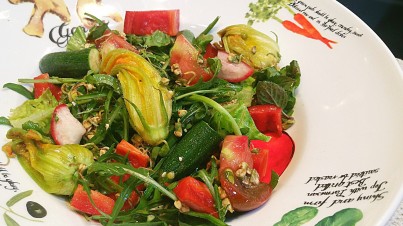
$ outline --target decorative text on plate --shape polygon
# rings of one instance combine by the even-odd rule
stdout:
[[[350,35],[361,37],[363,36],[363,33],[359,33],[358,31],[355,31],[353,27],[338,22],[336,18],[331,16],[326,12],[316,6],[309,5],[303,1],[294,1],[290,6],[311,20],[323,27],[325,31],[329,31],[342,38],[345,38]]]
[[[382,200],[388,191],[386,189],[387,181],[377,180],[372,178],[379,172],[380,168],[352,173],[348,173],[340,175],[320,176],[309,177],[309,178],[305,184],[312,185],[312,191],[307,193],[310,200],[304,201],[304,205],[310,205],[319,207],[323,206],[330,207],[337,205],[361,201],[367,201],[371,203],[377,201]]]
[[[15,181],[11,178],[11,175],[8,170],[4,167],[2,162],[0,162],[0,188],[2,188],[6,190],[11,190],[15,192],[19,191],[19,189],[17,185],[20,183]]]
[[[78,27],[67,27],[69,26],[65,23],[62,23],[61,25],[53,27],[50,31],[49,34],[49,39],[59,47],[62,48],[66,47],[67,43],[69,39],[73,34],[74,32]],[[82,27],[84,30],[85,31],[89,30],[82,26],[79,27]]]

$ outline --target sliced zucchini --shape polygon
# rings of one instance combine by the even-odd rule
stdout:
[[[163,162],[160,168],[161,174],[169,173],[173,173],[174,179],[180,179],[196,171],[197,168],[201,165],[207,163],[214,151],[218,150],[219,144],[222,140],[222,137],[204,121],[200,121],[191,128],[187,134],[183,137],[180,140],[170,151],[167,156],[163,160]]]
[[[67,51],[50,53],[46,55],[40,60],[39,66],[41,73],[47,73],[51,76],[55,76],[65,78],[81,78],[87,75],[88,71],[91,70],[95,73],[98,73],[100,64],[101,58],[99,51],[95,48],[89,48],[75,51]]]

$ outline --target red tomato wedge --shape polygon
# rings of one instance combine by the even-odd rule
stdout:
[[[59,101],[62,95],[61,87],[51,83],[34,83],[34,96],[35,98],[39,98],[48,88],[53,95]],[[49,75],[48,73],[44,73],[34,78],[36,80],[49,79]]]
[[[97,47],[103,55],[114,49],[121,48],[136,52],[137,50],[134,46],[127,42],[125,38],[110,31],[110,30],[106,30],[108,31],[105,31],[104,35],[94,41]]]
[[[121,183],[119,182],[124,182],[128,180],[130,178],[130,174],[125,174],[121,176],[112,175],[111,177],[110,177],[112,181],[113,181],[117,184]]]
[[[271,179],[271,169],[268,168],[269,156],[269,150],[265,148],[256,148],[254,144],[251,140],[250,144],[252,152],[253,165],[256,170],[259,174],[260,183],[261,182],[266,183],[270,183]]]
[[[243,185],[240,180],[236,176],[234,184],[226,178],[224,172],[219,174],[221,186],[225,191],[227,195],[234,210],[239,211],[249,211],[257,208],[267,202],[271,195],[272,189],[269,184],[265,183],[260,183],[255,187],[248,188]]]
[[[206,184],[190,176],[189,176],[180,180],[177,185],[173,190],[177,197],[180,201],[191,209],[198,212],[207,213],[212,215],[218,218],[218,213],[214,205],[214,200]]]
[[[140,200],[140,198],[139,194],[135,191],[131,192],[130,196],[127,197],[125,202],[124,203],[123,207],[121,209],[122,211],[126,211],[132,209],[137,205]],[[116,201],[119,197],[120,194],[116,193],[110,193],[112,194],[108,194],[108,198],[109,197]]]
[[[145,167],[147,167],[149,162],[149,156],[141,151],[133,145],[128,142],[124,140],[122,140],[116,147],[115,152],[119,155],[123,156],[127,156],[128,159],[131,164],[134,168]]]
[[[210,42],[208,45],[207,43],[206,49],[204,55],[203,54],[204,59],[212,58],[216,57],[218,53],[218,49],[216,49]]]
[[[265,104],[263,105],[257,105],[248,107],[248,110],[258,130],[263,133],[270,132],[274,136],[281,136],[282,132],[282,109],[274,105],[269,104]]]
[[[252,155],[250,151],[248,138],[247,136],[227,135],[224,139],[222,145],[220,157],[220,169],[230,168],[231,170],[236,171],[239,167],[242,162],[246,162],[250,168],[253,168],[253,162]]]
[[[99,211],[91,204],[88,194],[84,190],[82,185],[78,185],[78,186],[70,202],[70,205],[75,208],[75,209],[88,214],[93,215],[101,215]],[[105,195],[104,195],[97,191],[91,190],[91,191],[90,195],[96,207],[103,212],[107,214],[111,214],[113,210],[115,203],[115,201],[111,198]]]
[[[158,30],[167,34],[171,36],[176,36],[179,31],[179,9],[173,10],[164,10],[142,11],[126,11],[124,25],[124,33],[128,34],[143,35],[149,35]]]
[[[224,139],[220,156],[219,178],[220,180],[221,186],[225,191],[229,199],[234,210],[239,211],[248,211],[257,208],[265,203],[270,197],[272,189],[268,183],[259,183],[258,185],[251,187],[246,186],[242,183],[240,178],[235,175],[236,171],[240,168],[240,164],[244,162],[248,163],[249,167],[253,168],[253,161],[252,152],[250,151],[248,138],[247,136],[228,135]],[[228,176],[227,171],[232,171],[232,180]]]
[[[200,53],[183,35],[178,35],[175,41],[174,45],[171,50],[170,57],[171,55],[170,64],[171,68],[176,66],[179,67],[180,73],[180,77],[187,82],[188,85],[193,85],[197,83],[201,78],[204,82],[210,80],[214,75],[208,70],[206,62],[200,63],[199,57]]]
[[[259,152],[266,153],[268,154],[268,160],[267,167],[265,175],[270,174],[271,176],[271,170],[275,171],[280,177],[288,166],[293,156],[295,149],[295,145],[291,137],[284,131],[281,136],[274,136],[270,133],[265,133],[272,138],[267,142],[259,140],[250,140],[251,145],[251,149],[258,149]],[[264,171],[262,168],[262,172]],[[266,154],[261,154],[264,155]]]

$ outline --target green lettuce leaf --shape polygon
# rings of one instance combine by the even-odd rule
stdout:
[[[236,123],[239,127],[243,135],[247,135],[250,139],[268,141],[270,138],[259,131],[256,126],[245,104],[240,102],[239,103],[229,104],[224,105],[224,107],[235,120]],[[228,134],[234,133],[231,124],[221,113],[218,112],[213,115],[212,122],[219,133],[224,136]]]
[[[55,108],[58,104],[58,102],[48,89],[47,91],[42,94],[38,99],[28,100],[21,105],[16,108],[11,110],[11,114],[9,120],[12,126],[16,128],[21,128],[24,123],[31,121],[40,125],[43,129],[43,131],[49,131],[50,122],[51,116]]]

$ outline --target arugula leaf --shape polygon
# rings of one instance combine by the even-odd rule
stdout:
[[[206,28],[206,29],[201,32],[192,42],[194,46],[199,49],[202,53],[205,53],[205,51],[207,44],[212,43],[210,42],[214,39],[213,35],[209,34],[210,32],[214,27],[217,23],[220,17],[218,15]]]
[[[109,75],[103,74],[93,74],[85,77],[86,81],[91,84],[93,84],[99,86],[105,85],[110,87],[112,89],[117,93],[120,94],[122,93],[121,89],[120,84],[117,78]]]
[[[216,17],[206,28],[206,29],[201,32],[196,38],[194,34],[194,33],[189,30],[182,30],[180,33],[197,49],[203,54],[205,52],[207,44],[211,43],[213,41],[214,37],[213,35],[209,34],[209,33],[217,23],[220,17]]]
[[[7,88],[16,92],[31,100],[34,99],[34,95],[32,91],[29,90],[25,87],[19,84],[9,83],[7,83],[3,85],[3,88]]]
[[[213,216],[209,214],[196,212],[192,211],[189,211],[180,216],[180,220],[179,225],[182,226],[203,226],[208,225],[223,226],[227,226],[227,224],[219,219],[218,219]]]
[[[27,121],[22,124],[22,129],[27,130],[34,130],[40,133],[45,136],[49,135],[48,132],[49,129],[46,125],[44,128],[44,125],[39,123],[36,123],[31,121]]]
[[[131,166],[119,163],[103,163],[95,162],[88,167],[88,173],[93,173],[95,172],[99,174],[103,174],[107,176],[118,175],[116,176],[121,176],[125,174],[129,174],[134,177],[146,183],[150,186],[154,187],[171,199],[175,201],[178,199],[175,194],[168,190],[162,185],[149,176],[150,171],[145,168],[138,168],[136,169]]]
[[[206,28],[206,29],[202,31],[200,35],[205,35],[209,33],[214,27],[217,23],[220,18],[218,15]]]
[[[180,35],[181,34],[191,43],[193,43],[195,39],[195,36],[193,32],[189,30],[185,30],[187,29],[180,31]]]
[[[215,76],[221,71],[222,65],[221,60],[217,58],[209,58],[208,57],[207,62],[210,68],[213,73],[214,77]]]
[[[213,156],[212,155],[210,162],[210,170],[202,169],[197,172],[197,176],[206,184],[209,190],[213,197],[215,206],[218,212],[219,219],[220,219],[225,222],[225,217],[227,210],[227,208],[223,208],[222,205],[222,201],[218,190],[218,186],[215,182],[218,175],[217,162],[216,164],[217,159]]]
[[[212,42],[214,38],[213,35],[209,34],[202,34],[195,39],[194,40],[192,44],[202,53],[205,53],[206,47],[208,44]]]
[[[106,23],[94,16],[90,14],[86,13],[84,14],[89,17],[96,22],[96,26],[94,26],[90,29],[88,34],[87,36],[87,40],[92,41],[93,41],[100,37],[104,35],[105,31],[110,30],[109,26],[108,28],[108,23]]]

